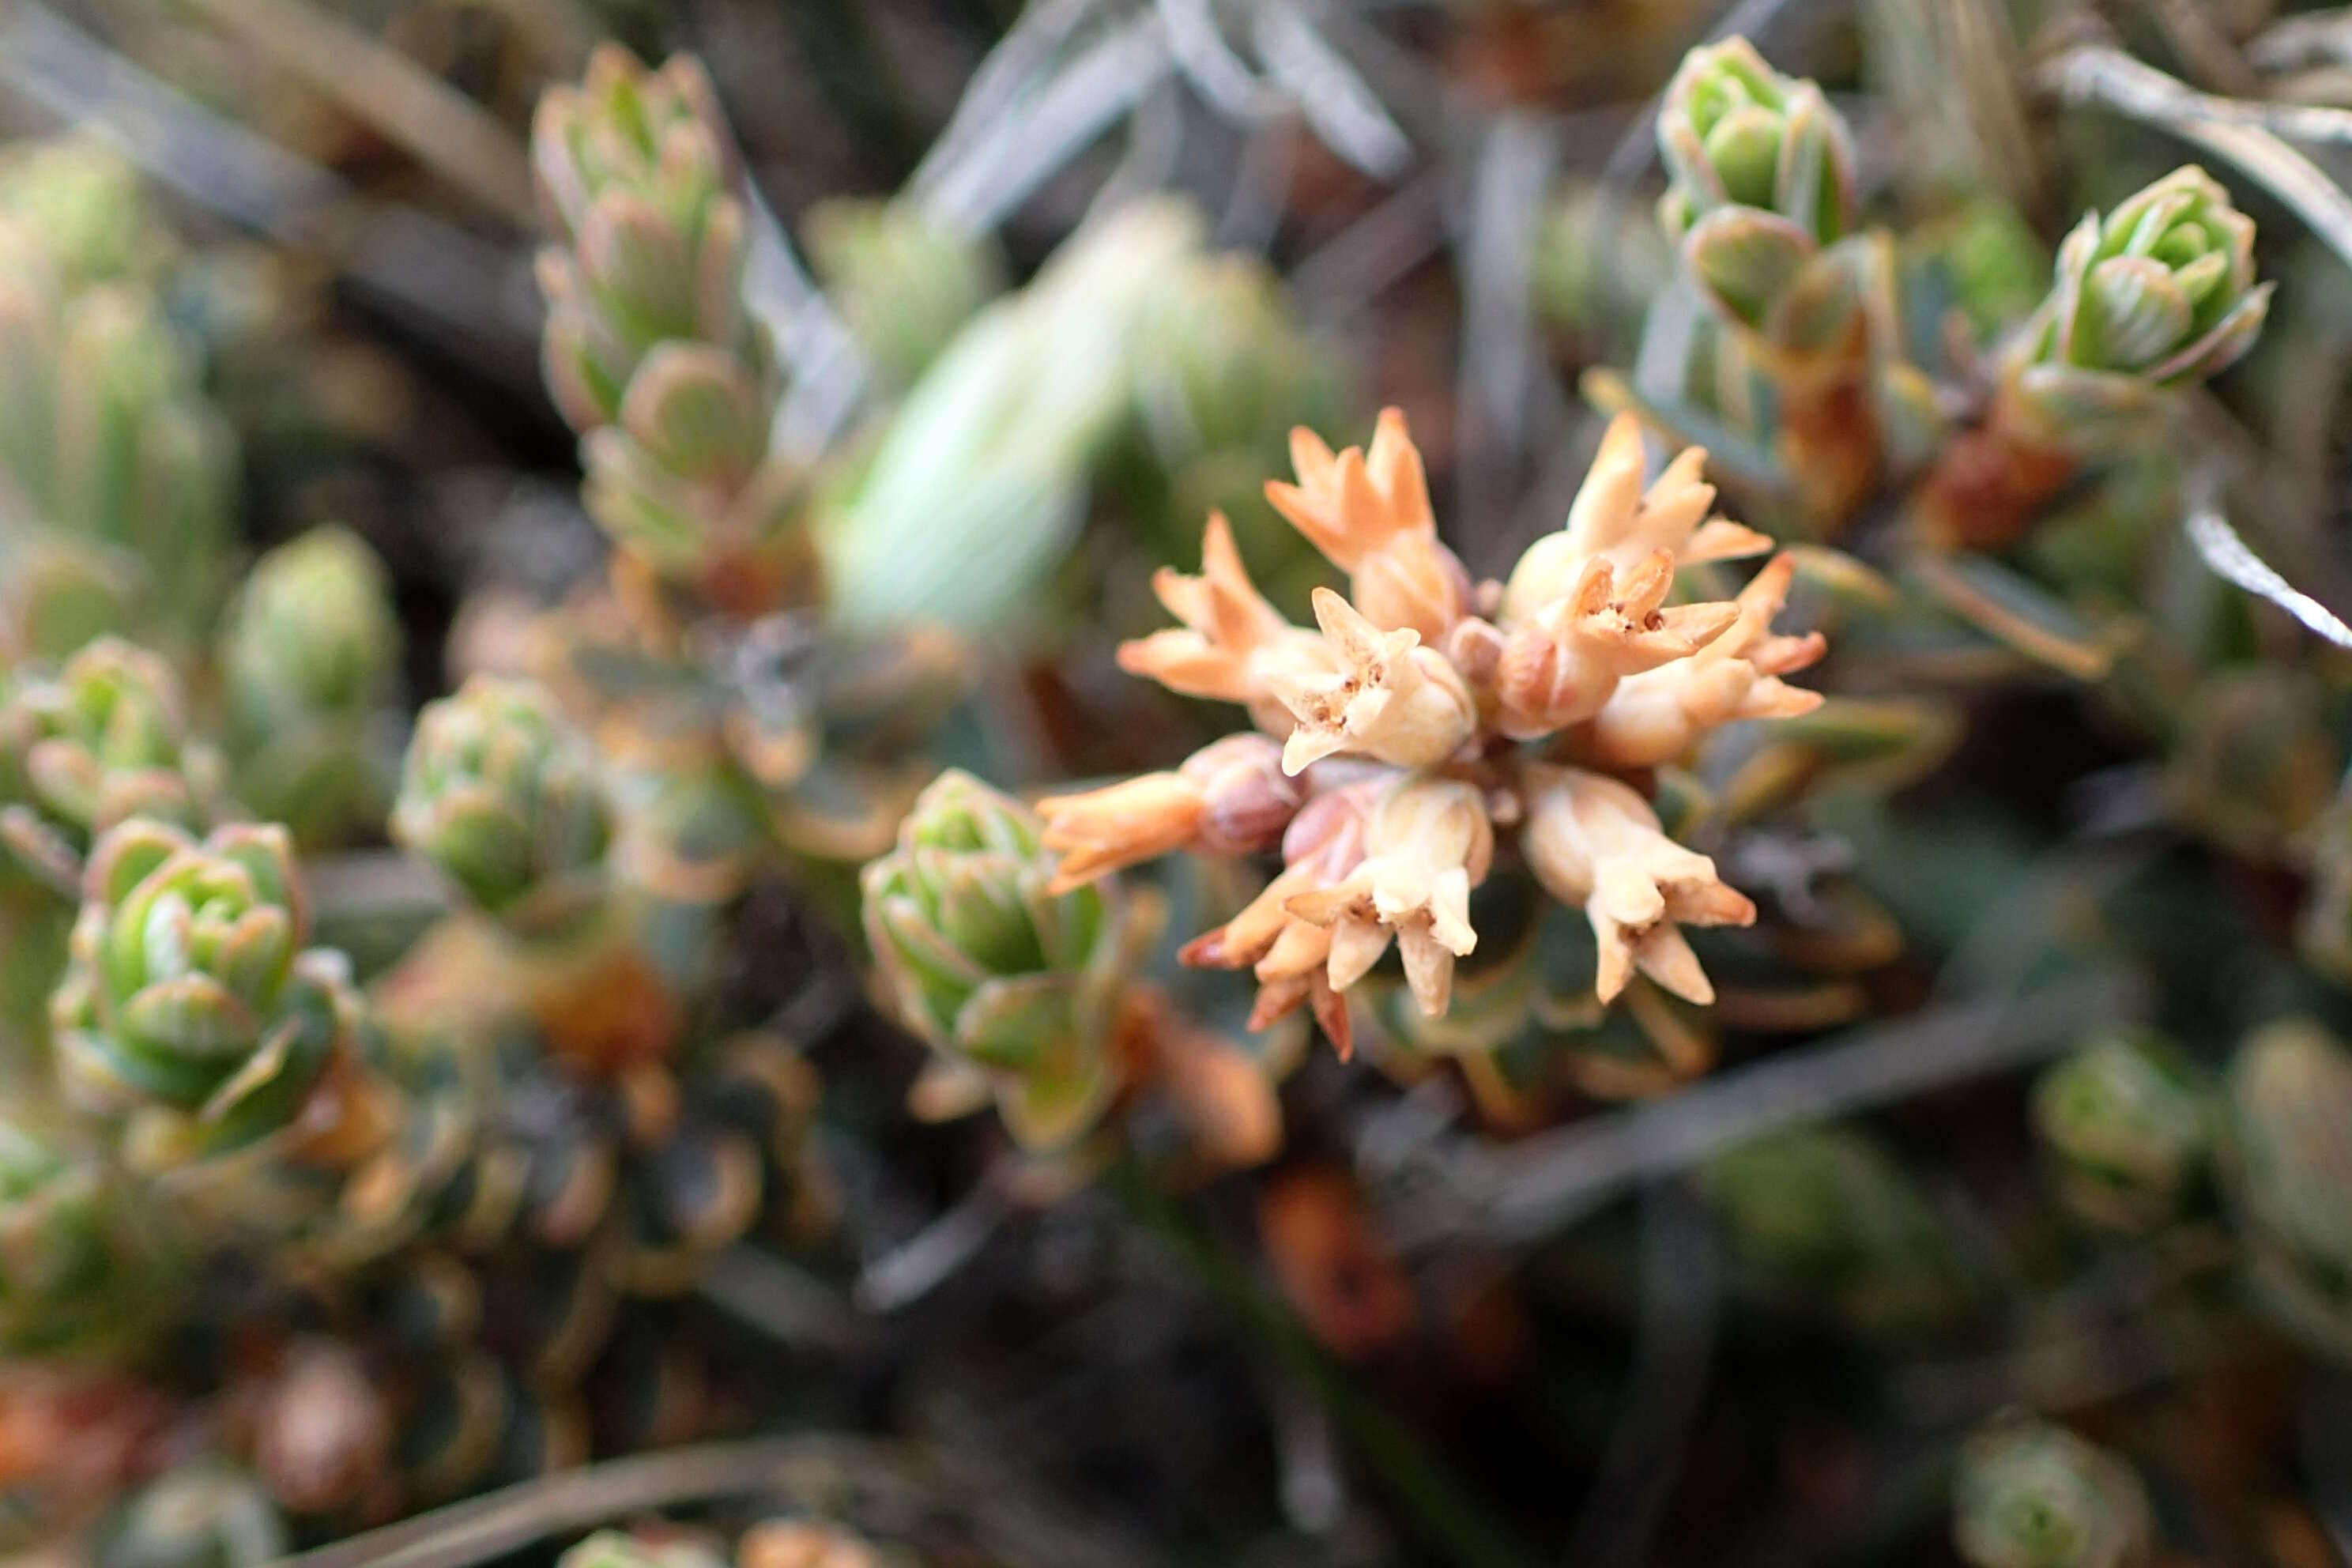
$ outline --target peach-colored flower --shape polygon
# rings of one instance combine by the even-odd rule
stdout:
[[[1538,539],[1521,555],[1507,584],[1502,613],[1507,623],[1532,618],[1545,605],[1570,594],[1594,559],[1604,559],[1619,571],[1633,569],[1658,550],[1667,551],[1677,567],[1762,553],[1771,547],[1767,536],[1709,513],[1717,491],[1700,479],[1706,454],[1702,447],[1686,448],[1643,490],[1646,458],[1638,420],[1629,414],[1613,419],[1561,530]]]
[[[1177,771],[1146,774],[1095,791],[1045,798],[1036,807],[1046,824],[1042,844],[1063,857],[1048,892],[1059,895],[1109,871],[1190,847],[1216,855],[1249,854],[1274,848],[1304,798],[1304,789],[1281,768],[1281,746],[1266,735],[1247,732],[1223,737],[1197,752]]]
[[[1202,572],[1197,577],[1162,567],[1152,579],[1156,596],[1184,625],[1122,644],[1118,654],[1121,668],[1156,680],[1174,691],[1249,705],[1255,722],[1276,734],[1289,728],[1283,708],[1271,698],[1269,680],[1275,671],[1312,672],[1329,668],[1329,655],[1317,634],[1291,624],[1259,594],[1248,575],[1223,515],[1213,512],[1204,531]]]
[[[1364,615],[1384,630],[1410,628],[1435,645],[1463,612],[1468,591],[1467,574],[1437,537],[1423,466],[1400,409],[1383,410],[1369,449],[1349,447],[1335,455],[1320,437],[1303,426],[1293,430],[1290,445],[1297,483],[1267,482],[1268,500],[1336,565],[1351,575],[1350,596]]]
[[[1819,632],[1796,637],[1772,635],[1769,623],[1784,604],[1796,564],[1792,555],[1778,556],[1739,594],[1735,622],[1691,657],[1622,679],[1575,743],[1579,757],[1613,767],[1657,766],[1677,758],[1714,728],[1738,720],[1790,717],[1811,711],[1822,702],[1820,693],[1787,685],[1778,677],[1803,668],[1822,658],[1827,646]]]
[[[1732,603],[1709,603],[1667,607],[1663,604],[1673,584],[1674,563],[1669,552],[1660,548],[1620,579],[1606,557],[1594,558],[1571,593],[1545,605],[1507,633],[1495,676],[1500,729],[1512,739],[1534,739],[1595,715],[1623,679],[1688,657],[1731,625],[1740,611]]]
[[[1248,1025],[1254,1030],[1265,1028],[1304,1003],[1312,1003],[1318,1021],[1345,1056],[1350,1034],[1346,1009],[1324,975],[1331,932],[1298,919],[1285,908],[1291,897],[1343,880],[1362,859],[1366,818],[1390,777],[1384,773],[1317,795],[1298,813],[1283,837],[1284,868],[1232,920],[1193,940],[1180,952],[1181,962],[1195,967],[1253,968],[1261,986]]]
[[[1330,589],[1317,588],[1313,602],[1333,667],[1328,671],[1279,670],[1270,674],[1271,689],[1297,721],[1284,752],[1284,767],[1292,773],[1341,751],[1402,766],[1422,766],[1447,758],[1476,731],[1475,700],[1454,665],[1412,629],[1382,630]]]
[[[1454,959],[1474,951],[1477,938],[1468,918],[1468,896],[1491,868],[1495,837],[1483,799],[1475,787],[1457,780],[1409,777],[1386,791],[1366,823],[1363,859],[1346,879],[1289,897],[1284,906],[1288,914],[1330,933],[1325,973],[1332,989],[1343,993],[1370,970],[1394,939],[1403,960],[1408,985],[1424,1014],[1442,1015],[1449,1002]]]
[[[1678,927],[1752,923],[1753,902],[1720,881],[1712,860],[1666,837],[1652,807],[1636,791],[1616,779],[1574,768],[1531,767],[1528,771],[1527,817],[1520,840],[1529,866],[1553,898],[1586,909],[1600,951],[1595,992],[1604,1004],[1618,996],[1637,969],[1679,996],[1702,1005],[1713,1001],[1714,991]]]

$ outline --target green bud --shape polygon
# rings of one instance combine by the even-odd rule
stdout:
[[[1813,273],[1816,256],[1853,229],[1857,202],[1851,132],[1814,83],[1778,74],[1743,37],[1692,49],[1667,87],[1657,133],[1671,181],[1660,206],[1660,224],[1681,248],[1686,268],[1727,313],[1755,328],[1783,310],[1782,298]],[[1826,275],[1808,284],[1812,294],[1833,290],[1834,277]],[[1799,313],[1818,316],[1824,302],[1810,300]]]
[[[21,222],[37,236],[68,287],[136,279],[149,272],[169,246],[148,203],[138,171],[114,150],[96,141],[72,138],[24,144],[0,155],[0,214]]]
[[[124,285],[90,289],[67,302],[60,319],[57,371],[56,463],[47,511],[51,521],[76,535],[126,550],[145,568],[150,594],[181,625],[198,619],[211,605],[234,525],[236,477],[235,440],[218,412],[203,397],[190,351],[146,291]]]
[[[626,390],[646,353],[665,342],[698,342],[764,367],[764,346],[742,306],[741,279],[746,252],[742,208],[733,194],[735,158],[707,77],[698,62],[682,54],[650,72],[624,47],[608,44],[593,53],[582,85],[551,87],[541,101],[533,125],[532,155],[543,206],[566,243],[541,253],[539,274],[551,308],[545,345],[549,384],[567,418],[583,431],[617,419]]]
[[[960,1079],[986,1081],[1010,1130],[1026,1145],[1066,1145],[1091,1127],[1116,1085],[1109,1045],[1127,962],[1115,892],[1095,884],[1057,895],[1048,891],[1057,859],[1039,844],[1043,826],[1034,812],[960,771],[949,770],[925,789],[901,826],[896,849],[865,867],[861,880],[865,927],[891,1003],[903,1025],[923,1037]]]
[[[372,550],[353,533],[322,527],[263,556],[247,577],[221,629],[220,663],[226,679],[240,800],[265,817],[286,822],[305,844],[327,839],[380,817],[391,772],[377,724],[400,655],[401,635],[385,572]]]
[[[33,668],[18,671],[0,690],[0,839],[26,866],[54,885],[75,886],[83,857],[100,836],[131,817],[153,818],[193,829],[208,819],[216,788],[217,763],[188,736],[181,688],[170,666],[153,654],[113,638],[92,642],[53,674]]]
[[[805,541],[805,475],[768,455],[774,398],[736,359],[704,343],[669,341],[646,351],[616,412],[617,423],[588,431],[583,441],[587,510],[607,534],[673,581],[689,584],[722,608],[761,608],[780,602],[800,569]]]
[[[1003,262],[992,246],[940,220],[916,203],[837,198],[810,207],[801,226],[812,268],[883,387],[897,392],[911,384],[962,325],[1004,288]]]
[[[2162,389],[2194,384],[2223,370],[2250,349],[2266,317],[2273,287],[2255,279],[2253,220],[2236,210],[2226,189],[2198,166],[2189,164],[2146,187],[2105,216],[2088,214],[2061,246],[2053,289],[2010,353],[2020,404],[2058,439],[2101,446],[2138,426]]]
[[[308,918],[289,836],[281,826],[233,825],[200,841],[168,825],[139,817],[110,830],[90,855],[67,972],[50,1003],[60,1077],[77,1106],[123,1121],[133,1163],[156,1165],[247,1146],[289,1125],[354,1027],[357,1003],[341,954],[307,948]]]
[[[2152,1523],[2144,1487],[2126,1461],[2068,1431],[2014,1411],[1992,1423],[1965,1444],[1955,1485],[1954,1540],[1960,1554],[1974,1568],[2126,1568],[2149,1557]]]
[[[212,611],[234,522],[236,453],[233,433],[202,391],[194,358],[144,286],[122,281],[68,291],[22,226],[0,215],[0,351],[11,370],[0,382],[0,491],[11,498],[5,544],[11,560],[4,638],[20,651],[61,658],[96,630],[153,632],[159,623],[183,637]]]
[[[359,714],[380,703],[400,655],[400,628],[391,605],[389,579],[373,551],[353,532],[332,526],[319,528],[263,555],[248,574],[223,630],[222,662],[233,707],[250,722],[278,723],[321,713]]]
[[[2243,663],[2207,673],[2175,704],[2178,730],[2161,777],[2165,800],[2177,819],[2202,836],[2248,858],[2276,860],[2295,858],[2306,831],[2324,821],[2337,786],[2342,767],[2328,724],[2329,698],[2309,669],[2279,663]]]
[[[652,72],[617,45],[594,53],[582,86],[551,89],[535,118],[532,152],[543,201],[564,242],[541,252],[538,273],[551,309],[544,339],[545,376],[560,409],[583,437],[587,507],[603,529],[667,579],[688,586],[721,609],[751,613],[772,608],[799,589],[809,548],[803,522],[803,476],[768,450],[780,383],[771,342],[742,298],[746,245],[736,156],[701,66],[682,55]]]
[[[256,1479],[224,1463],[206,1459],[169,1471],[120,1506],[100,1526],[92,1559],[95,1568],[254,1568],[283,1559],[289,1548],[289,1537],[278,1510]]]
[[[2212,1144],[2212,1121],[2206,1090],[2185,1058],[2162,1041],[2116,1037],[2089,1045],[2049,1068],[2035,1089],[2032,1108],[2035,1129],[2058,1173],[2069,1206],[2094,1223],[2130,1230],[2147,1229],[2180,1216],[2201,1189]]]
[[[1779,74],[1744,37],[1735,37],[1689,50],[1665,92],[1657,134],[1670,180],[1663,220],[1670,236],[1679,238],[1695,220],[1728,205],[1759,209],[1787,218],[1816,245],[1828,245],[1853,229],[1856,199],[1852,133],[1813,82]]]
[[[2224,1164],[2227,1188],[2257,1295],[2283,1325],[2339,1361],[2352,1362],[2352,1055],[2316,1024],[2295,1019],[2267,1026],[2242,1043],[2227,1076],[2229,1136]]]
[[[418,718],[389,826],[395,840],[436,865],[474,903],[504,919],[534,923],[576,911],[600,887],[613,827],[610,808],[594,752],[542,688],[533,683],[476,675],[457,695],[428,704]]]

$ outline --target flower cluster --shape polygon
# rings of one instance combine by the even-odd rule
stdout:
[[[1754,906],[1719,879],[1712,860],[1669,838],[1642,786],[1648,771],[1681,757],[1721,724],[1807,712],[1820,698],[1781,679],[1822,657],[1822,639],[1772,631],[1795,569],[1792,557],[1775,558],[1731,601],[1670,604],[1678,569],[1765,553],[1764,536],[1713,514],[1702,450],[1685,450],[1649,484],[1643,439],[1631,417],[1614,422],[1562,529],[1532,543],[1504,583],[1476,583],[1438,536],[1422,461],[1400,413],[1389,410],[1369,447],[1334,452],[1308,431],[1294,433],[1295,483],[1269,483],[1267,499],[1349,579],[1348,594],[1318,589],[1314,631],[1288,623],[1254,587],[1222,516],[1209,519],[1200,575],[1162,570],[1154,586],[1181,626],[1123,646],[1121,666],[1179,692],[1243,704],[1259,731],[1220,739],[1174,770],[1041,803],[1047,847],[1063,854],[1056,888],[1076,888],[1108,870],[1180,849],[1215,856],[1279,852],[1283,868],[1245,909],[1183,950],[1187,963],[1255,971],[1256,1027],[1307,1004],[1343,1050],[1351,1037],[1343,995],[1395,944],[1413,998],[1431,1016],[1446,1010],[1455,960],[1475,949],[1470,895],[1511,850],[1554,899],[1585,909],[1599,945],[1598,995],[1612,1001],[1638,971],[1675,994],[1704,1004],[1713,992],[1679,928],[1749,922]]]

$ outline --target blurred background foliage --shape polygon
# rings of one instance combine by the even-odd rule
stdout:
[[[2346,460],[2352,456],[2352,12],[2290,0],[0,0],[0,1541],[35,1560],[131,1564],[571,1560],[573,1565],[1643,1563],[2322,1564],[2352,1552],[2352,674]],[[1257,587],[1295,621],[1338,576],[1265,499],[1299,425],[1345,447],[1391,405],[1410,416],[1449,545],[1480,581],[1561,524],[1613,413],[1708,453],[1724,510],[1793,551],[1788,628],[1828,634],[1814,712],[1725,730],[1643,777],[1662,831],[1711,857],[1759,919],[1693,934],[1712,1007],[1642,981],[1604,1010],[1585,922],[1506,875],[1480,889],[1446,1016],[1422,1016],[1387,967],[1355,997],[1345,1063],[1294,1016],[1253,1034],[1248,978],[1174,960],[1258,892],[1263,865],[1182,857],[1098,891],[1057,889],[1027,801],[1050,788],[1178,765],[1226,718],[1121,673],[1115,645],[1162,626],[1153,569],[1199,570],[1203,515],[1222,510]],[[916,972],[915,1002],[873,979],[869,942]],[[1738,582],[1697,564],[1684,595],[1724,599]]]

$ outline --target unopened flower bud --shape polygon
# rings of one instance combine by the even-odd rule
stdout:
[[[1257,853],[1277,847],[1306,796],[1303,787],[1282,765],[1282,746],[1265,735],[1244,733],[1225,737],[1198,751],[1181,765],[1181,773],[1201,789],[1204,800],[1200,828],[1202,847],[1211,853],[1227,855]]]
[[[217,781],[217,760],[189,737],[181,685],[170,664],[149,651],[110,637],[89,644],[54,673],[27,668],[14,675],[0,696],[0,840],[47,879],[70,887],[91,844],[115,825],[142,816],[194,828],[209,815]]]
[[[2127,1568],[2148,1560],[2153,1523],[2144,1487],[2125,1461],[2068,1431],[2017,1411],[1999,1418],[1965,1445],[1955,1486],[1954,1539],[1960,1554],[1974,1568]]]
[[[2074,1209],[2094,1223],[2136,1231],[2177,1218],[2202,1186],[2213,1142],[2213,1115],[2207,1089],[2193,1078],[2191,1066],[2161,1041],[2115,1036],[2091,1045],[2054,1065],[2036,1085],[2032,1104],[2034,1129],[2058,1168],[2063,1197]]]
[[[1853,230],[1856,214],[1855,163],[1851,132],[1815,83],[1775,71],[1745,38],[1735,37],[1690,50],[1667,89],[1658,121],[1658,141],[1671,180],[1659,209],[1662,226],[1681,244],[1686,268],[1725,311],[1752,326],[1761,324],[1812,257]]]
[[[419,718],[390,824],[394,839],[434,863],[486,910],[502,916],[573,910],[602,870],[612,831],[610,808],[593,752],[546,692],[533,683],[476,676],[454,696],[428,704]]]
[[[2231,364],[2251,347],[2266,317],[2272,285],[2256,281],[2253,221],[2233,206],[2227,190],[2202,169],[2189,164],[2153,183],[2104,217],[2089,214],[2061,246],[2053,290],[2011,353],[2018,407],[2059,442],[2095,443],[2135,424],[2152,405],[2151,391],[2200,381]]]
[[[165,824],[137,818],[107,833],[89,858],[83,905],[71,936],[71,964],[50,1002],[59,1070],[77,1105],[123,1121],[136,1159],[148,1163],[238,1148],[289,1128],[330,1077],[330,1065],[351,1049],[359,1005],[341,954],[308,947],[308,915],[289,837],[281,826],[241,825],[220,828],[201,843]]]
[[[992,1089],[1009,1130],[1025,1144],[1063,1146],[1090,1128],[1118,1083],[1109,1047],[1112,1018],[1125,983],[1124,931],[1114,886],[1085,886],[1056,892],[1055,858],[1043,843],[1044,825],[1035,813],[952,769],[926,788],[901,826],[897,848],[866,866],[861,879],[866,929],[899,1021],[930,1045],[950,1069]]]
[[[1190,847],[1216,855],[1247,855],[1275,848],[1305,795],[1302,786],[1281,770],[1281,744],[1262,734],[1242,733],[1223,738],[1195,753],[1177,771],[1147,774],[1083,795],[1049,797],[1037,805],[1045,824],[1042,846],[1063,856],[1051,890],[1063,893],[1113,869]]]

